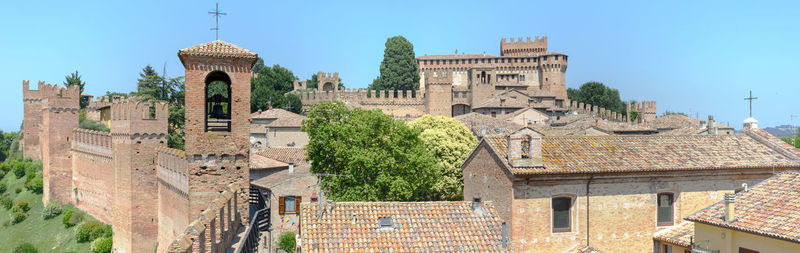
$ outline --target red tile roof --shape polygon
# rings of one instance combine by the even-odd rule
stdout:
[[[508,150],[507,145],[507,135],[485,136],[478,147],[484,143],[501,159],[508,170],[518,176],[542,174],[617,172],[629,172],[724,169],[751,168],[800,168],[799,156],[794,156],[782,149],[746,134],[736,134],[732,135],[707,135],[673,136],[652,135],[646,136],[543,136],[542,153],[543,167],[535,167],[515,168],[509,165],[506,159]]]
[[[266,158],[273,159],[281,162],[298,164],[305,163],[306,159],[306,151],[302,148],[291,148],[287,147],[285,148],[265,147],[257,154]]]
[[[566,251],[566,252],[573,253],[603,253],[603,252],[594,248],[588,246],[584,246],[578,245]]]
[[[251,119],[267,119],[288,118],[306,118],[305,116],[298,114],[282,109],[277,108],[273,108],[268,110],[251,113]]]
[[[724,220],[724,200],[711,205],[685,218],[687,220],[760,235],[800,243],[800,171],[785,171],[758,184],[745,191],[737,193],[735,197],[735,218],[732,222]]]
[[[248,50],[227,42],[219,40],[212,41],[179,50],[178,56],[202,56],[221,57],[244,58],[248,58],[257,59],[257,54]]]
[[[671,114],[659,117],[650,122],[649,121],[649,126],[656,129],[676,129],[680,128],[689,127],[698,128],[702,121],[682,114]]]
[[[687,248],[691,248],[692,238],[694,235],[694,222],[686,221],[682,221],[679,225],[659,231],[654,234],[654,239],[658,241],[669,243]]]
[[[501,221],[493,205],[489,202],[481,202],[479,211],[473,211],[472,202],[466,201],[442,201],[438,202],[334,202],[330,208],[323,206],[324,210],[320,216],[319,203],[302,203],[301,208],[300,235],[303,252],[424,252],[508,252],[512,250],[503,247]],[[381,227],[377,219],[390,216],[392,223],[391,227]]]

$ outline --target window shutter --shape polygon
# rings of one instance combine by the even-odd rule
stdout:
[[[295,212],[298,213],[300,212],[300,204],[302,200],[302,197],[300,196],[296,196],[295,203]]]
[[[283,214],[285,209],[285,206],[284,197],[280,196],[282,197],[279,197],[279,214]]]

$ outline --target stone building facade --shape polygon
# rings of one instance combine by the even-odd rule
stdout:
[[[485,136],[463,164],[465,196],[478,195],[495,202],[499,216],[510,225],[511,241],[518,252],[560,252],[579,246],[588,246],[606,252],[653,252],[653,233],[680,224],[680,219],[722,199],[724,194],[733,192],[744,183],[752,185],[780,171],[800,168],[800,157],[796,151],[780,145],[776,138],[761,134],[762,130],[751,127],[740,134],[729,135],[657,136],[546,136],[528,127],[508,134]]]
[[[54,200],[64,204],[70,203],[113,227],[115,252],[185,252],[186,247],[222,253],[238,229],[248,218],[250,110],[250,70],[257,58],[256,54],[226,42],[214,41],[178,51],[186,70],[186,151],[167,148],[168,106],[163,103],[146,102],[135,97],[123,99],[100,98],[90,103],[86,113],[93,119],[106,120],[111,132],[92,131],[78,128],[80,94],[77,86],[61,87],[40,82],[37,90],[31,90],[28,80],[23,82],[23,96],[24,110],[22,147],[25,157],[43,160],[44,203]],[[228,89],[228,97],[206,96],[207,86],[216,81],[224,83]]]

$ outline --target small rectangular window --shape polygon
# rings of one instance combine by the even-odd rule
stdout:
[[[301,197],[299,196],[282,196],[280,197],[279,198],[279,212],[280,214],[289,213],[298,213],[301,201]]]
[[[673,217],[674,195],[671,193],[661,193],[657,195],[657,220],[658,226],[673,226]]]
[[[567,197],[558,197],[552,199],[552,212],[553,218],[552,222],[553,232],[571,232],[571,222],[570,218],[571,214],[571,198]]]
[[[664,250],[663,253],[672,253],[672,247],[669,245],[665,245],[667,244],[663,245],[664,246],[663,249]]]

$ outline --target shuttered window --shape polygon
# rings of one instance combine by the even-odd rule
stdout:
[[[280,214],[289,213],[298,213],[299,207],[300,209],[300,204],[302,201],[302,197],[300,196],[283,196],[279,197],[279,212]]]
[[[552,222],[553,232],[571,232],[571,223],[570,219],[571,207],[571,198],[567,197],[557,197],[552,199],[552,214],[553,220]]]
[[[673,219],[674,193],[661,193],[657,195],[657,220],[658,226],[673,226]]]

